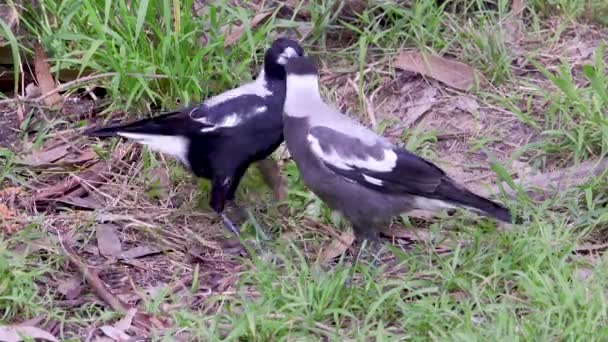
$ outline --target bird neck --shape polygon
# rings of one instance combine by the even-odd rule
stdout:
[[[315,108],[315,105],[323,102],[319,91],[318,78],[314,75],[291,75],[287,77],[287,84],[285,104],[285,114],[298,117],[305,116],[309,116],[316,113],[310,113],[311,108]]]
[[[279,65],[270,55],[266,55],[264,62],[263,75],[268,82],[277,80],[284,81],[286,77],[285,68],[283,65]]]

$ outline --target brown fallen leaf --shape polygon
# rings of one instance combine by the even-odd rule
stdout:
[[[131,336],[120,330],[112,326],[109,326],[105,325],[107,326],[102,326],[99,328],[106,336],[110,338],[114,341],[128,341],[131,337]]]
[[[74,276],[67,279],[62,280],[59,284],[57,291],[63,295],[67,300],[71,300],[75,299],[80,296],[84,288],[82,278],[78,276]]]
[[[403,127],[411,127],[435,104],[438,93],[437,89],[431,86],[426,88],[422,91],[420,95],[415,98],[411,99],[411,101],[402,106],[407,108],[406,112],[402,121]]]
[[[479,82],[480,86],[484,86],[487,82],[481,73],[469,66],[460,62],[447,59],[439,56],[429,55],[424,55],[417,51],[404,51],[399,54],[394,61],[394,66],[400,69],[420,74],[433,78],[449,86],[463,91],[467,90],[472,86]]]
[[[122,331],[126,331],[130,329],[132,325],[133,320],[137,312],[137,308],[130,308],[125,315],[125,316],[118,321],[114,324],[114,327]]]
[[[169,190],[171,186],[171,180],[167,169],[163,167],[157,167],[150,171],[150,181],[151,179],[150,188],[158,190],[160,198],[166,198],[169,194]]]
[[[319,263],[326,263],[341,255],[345,253],[348,248],[352,245],[355,239],[354,235],[350,230],[341,234],[338,238],[334,239],[325,247],[323,249],[318,259]]]
[[[84,179],[88,181],[91,186],[99,185],[100,181],[105,179],[104,171],[109,170],[115,165],[116,161],[123,159],[131,149],[133,145],[131,144],[125,144],[118,147],[112,154],[112,158],[106,161],[98,162],[87,170],[78,174],[78,177],[68,177],[61,182],[52,185],[42,189],[38,190],[31,200],[33,202],[40,202],[68,194],[71,196],[81,197],[82,195],[76,196],[76,192],[80,189],[80,179]],[[83,189],[85,195],[87,191]]]
[[[96,227],[96,232],[97,244],[101,255],[107,258],[113,258],[118,256],[122,251],[122,247],[121,242],[117,234],[116,227],[118,226],[111,224],[101,224]]]
[[[0,326],[0,341],[7,342],[17,342],[22,341],[26,338],[31,339],[40,339],[48,341],[60,341],[48,332],[42,329],[32,326],[18,325],[13,326]]]
[[[256,162],[256,165],[261,174],[264,181],[273,191],[274,200],[280,202],[286,200],[287,198],[286,180],[281,173],[280,167],[277,162],[270,158],[267,158]]]
[[[99,328],[105,335],[115,341],[127,341],[132,337],[124,332],[131,328],[133,320],[137,312],[137,308],[131,308],[124,314],[126,315],[112,326],[106,325]]]
[[[71,146],[67,144],[62,144],[51,148],[35,151],[21,159],[20,163],[24,165],[31,166],[39,166],[43,165],[50,164],[66,156],[69,152]]]
[[[224,46],[225,48],[229,47],[238,41],[244,33],[246,29],[252,29],[272,14],[272,11],[265,11],[257,14],[250,20],[248,24],[244,24],[238,25],[231,27],[225,27],[221,29],[222,33],[224,37]]]
[[[83,151],[74,151],[68,154],[58,161],[56,164],[61,165],[68,165],[79,164],[93,160],[98,158],[98,154],[90,148],[87,148]]]
[[[34,49],[35,55],[34,63],[36,79],[39,87],[42,94],[48,94],[55,91],[56,86],[55,81],[50,71],[50,67],[47,61],[47,55],[40,43],[36,41]],[[63,97],[58,93],[56,92],[48,96],[44,100],[45,104],[50,107],[59,106],[63,101]]]
[[[525,0],[512,0],[511,7],[511,13],[520,15],[525,8],[525,4],[526,6]]]
[[[103,208],[105,206],[102,204],[93,197],[89,196],[85,197],[67,196],[57,199],[57,202],[62,203],[73,206],[88,209],[93,209],[91,210]]]
[[[134,259],[154,254],[161,253],[163,250],[159,248],[151,246],[143,245],[145,246],[138,246],[127,250],[118,255],[118,259]]]

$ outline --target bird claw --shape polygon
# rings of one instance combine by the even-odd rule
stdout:
[[[240,231],[236,225],[223,213],[220,214],[224,224],[224,227],[228,230],[233,234],[238,237],[240,236]]]
[[[360,260],[364,260],[372,264],[377,267],[381,266],[382,260],[382,255],[384,251],[385,247],[383,242],[379,241],[364,240],[361,244],[356,259],[357,263]]]

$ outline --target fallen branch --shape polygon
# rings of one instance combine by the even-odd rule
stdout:
[[[60,243],[65,255],[72,266],[77,268],[87,283],[93,290],[96,295],[112,309],[125,315],[133,308],[122,301],[107,289],[105,283],[101,280],[96,271],[92,269],[77,257],[75,252],[68,243],[60,238]],[[134,325],[139,328],[146,329],[156,328],[161,329],[168,327],[164,323],[157,318],[146,314],[137,313],[133,321]]]
[[[50,91],[35,98],[30,99],[24,98],[15,98],[3,100],[0,100],[0,105],[10,104],[15,103],[23,102],[30,103],[38,103],[55,94],[59,92],[67,90],[77,85],[85,84],[95,80],[112,77],[119,75],[119,73],[113,72],[104,73],[95,75],[92,75],[80,78],[64,83]],[[165,75],[155,75],[157,74],[150,75],[134,73],[126,73],[127,76],[139,77],[143,77],[157,79],[167,79],[170,77]]]
[[[582,245],[575,248],[574,251],[579,252],[590,252],[608,249],[608,243],[604,243],[602,244],[592,244]]]
[[[68,243],[60,240],[64,253],[72,265],[77,268],[91,288],[92,288],[97,296],[114,310],[124,314],[130,309],[128,305],[124,303],[116,296],[106,289],[105,285],[98,275],[97,272],[89,268],[88,265],[81,261]]]

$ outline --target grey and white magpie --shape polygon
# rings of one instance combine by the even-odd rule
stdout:
[[[306,57],[297,57],[289,60],[286,66],[287,74],[287,90],[284,114],[284,134],[287,147],[301,174],[304,183],[331,208],[340,212],[352,223],[357,239],[375,241],[379,240],[378,227],[389,223],[392,217],[413,209],[436,210],[451,208],[467,208],[506,222],[511,222],[511,214],[505,207],[475,194],[459,185],[437,166],[397,146],[322,101],[318,85],[318,72],[315,64]]]
[[[85,130],[85,135],[96,137],[108,137],[119,136],[147,146],[152,150],[174,156],[199,177],[211,180],[211,192],[210,207],[222,217],[225,225],[234,233],[238,235],[238,229],[223,212],[226,202],[234,200],[236,190],[244,174],[251,163],[267,158],[283,142],[282,125],[282,117],[286,88],[286,75],[284,66],[289,58],[302,56],[304,52],[301,46],[295,41],[285,38],[275,40],[265,54],[263,68],[255,80],[210,98],[201,104],[165,113],[156,117],[144,119],[128,124]]]

